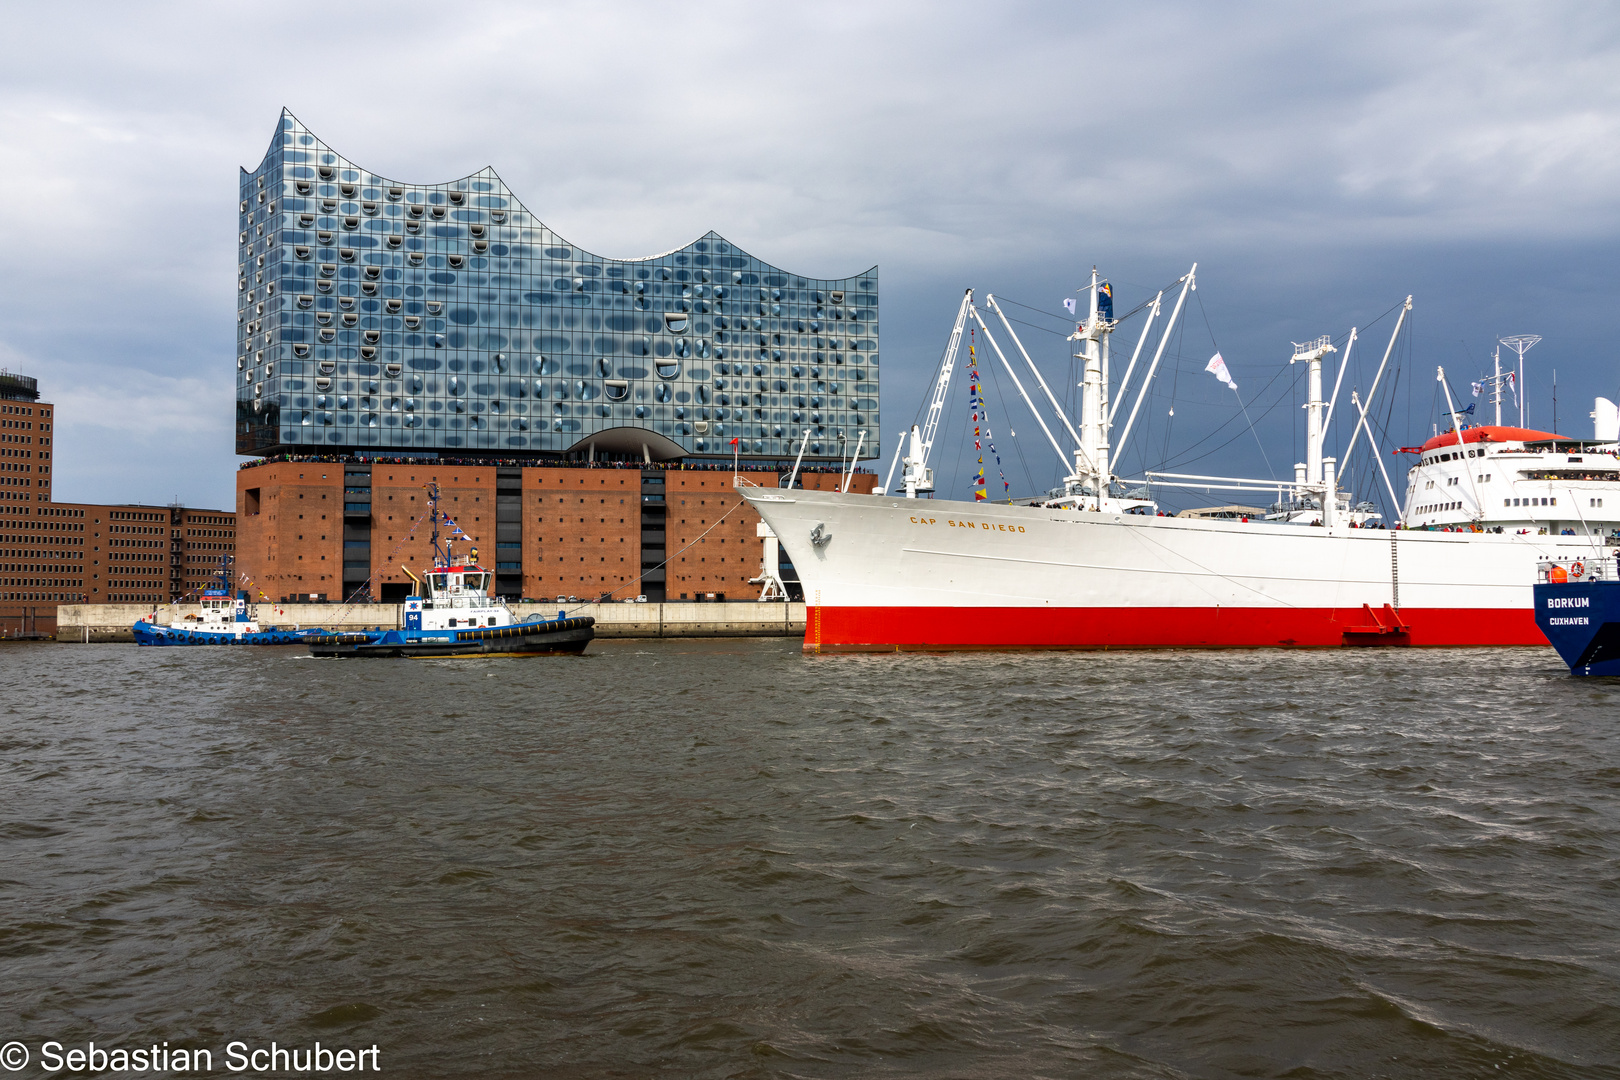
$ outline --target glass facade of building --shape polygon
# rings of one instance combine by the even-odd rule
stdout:
[[[664,459],[695,455],[792,458],[808,428],[807,459],[848,456],[864,432],[863,458],[880,455],[877,268],[843,280],[812,279],[786,272],[741,251],[713,232],[676,251],[646,259],[614,260],[592,255],[561,239],[522,206],[491,169],[445,184],[417,185],[381,178],[336,155],[286,111],[262,164],[240,177],[236,451],[246,455],[370,452],[528,458],[598,450]]]

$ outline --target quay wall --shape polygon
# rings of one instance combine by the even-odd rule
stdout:
[[[753,601],[569,605],[568,615],[596,618],[596,636],[603,638],[803,636],[806,623],[804,603],[761,603]],[[133,642],[132,623],[155,612],[159,624],[181,620],[196,605],[106,604],[61,604],[58,610],[56,641],[76,643]],[[379,627],[396,630],[402,621],[402,606],[391,604],[259,604],[256,609],[261,627],[296,628],[321,627],[340,631]],[[513,604],[514,615],[520,620],[536,615],[554,616],[560,608],[553,604]]]

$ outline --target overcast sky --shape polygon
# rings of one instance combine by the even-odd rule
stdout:
[[[885,450],[924,394],[962,290],[970,286],[1055,312],[1096,263],[1115,283],[1122,311],[1199,262],[1199,287],[1125,462],[1290,476],[1298,409],[1288,343],[1367,325],[1410,293],[1416,302],[1400,380],[1385,398],[1391,448],[1431,432],[1436,364],[1465,398],[1502,333],[1543,334],[1527,363],[1531,422],[1552,425],[1552,370],[1559,372],[1559,430],[1586,435],[1593,395],[1616,397],[1620,194],[1620,8],[1605,3],[1468,3],[847,4],[354,4],[273,11],[254,5],[20,5],[9,8],[0,97],[0,366],[35,376],[60,409],[55,488],[61,499],[233,505],[234,283],[237,169],[259,163],[284,105],[342,154],[391,179],[439,183],[491,164],[535,214],[580,247],[609,256],[642,256],[679,246],[712,228],[762,258],[799,273],[838,277],[880,265]],[[1001,433],[1013,493],[1051,482],[1053,454],[1018,407],[991,402],[1021,436],[1016,451]],[[1228,360],[1260,439],[1202,365],[1217,347]],[[1068,374],[1061,335],[1020,328],[1055,380]],[[1363,341],[1346,385],[1369,383],[1393,315]],[[955,485],[966,472],[942,448],[935,462]]]

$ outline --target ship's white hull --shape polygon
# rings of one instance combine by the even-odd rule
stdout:
[[[742,489],[774,532],[799,573],[807,604],[806,650],[1217,647],[1326,647],[1391,644],[1422,646],[1546,645],[1531,609],[1538,560],[1594,554],[1593,541],[1567,536],[1329,528],[1260,522],[1203,520],[798,490]]]

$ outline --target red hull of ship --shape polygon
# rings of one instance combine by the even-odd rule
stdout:
[[[1166,648],[1319,648],[1386,645],[1420,647],[1548,646],[1531,609],[1400,609],[1397,622],[1389,613],[1354,609],[1126,607],[1061,609],[1020,607],[813,607],[808,608],[804,650],[812,652],[1061,649],[1090,650]]]

